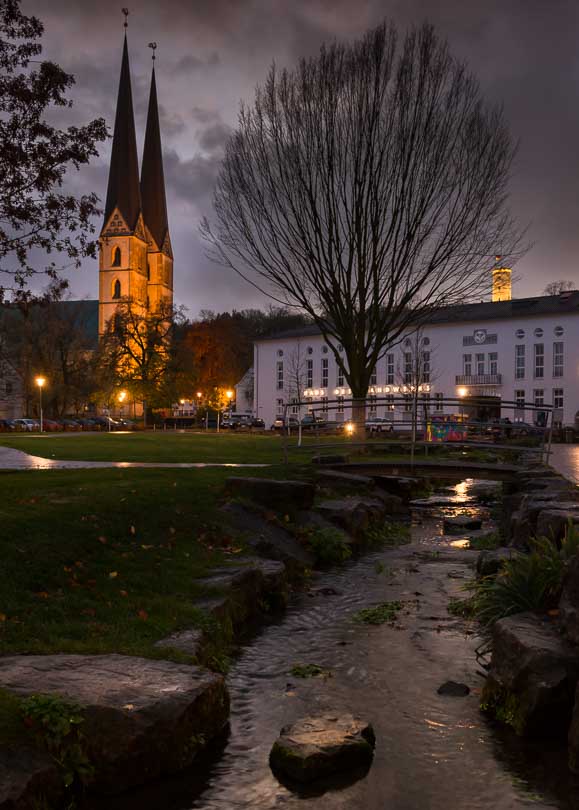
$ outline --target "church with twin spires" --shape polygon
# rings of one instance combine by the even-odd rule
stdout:
[[[125,34],[103,226],[99,238],[99,287],[98,330],[99,336],[103,335],[120,301],[128,300],[144,315],[173,305],[173,257],[169,233],[153,50],[153,66],[140,178],[134,118],[127,39]]]

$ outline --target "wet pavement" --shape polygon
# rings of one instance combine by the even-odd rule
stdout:
[[[553,444],[551,450],[550,464],[559,472],[579,485],[579,445],[567,444]]]
[[[118,469],[133,468],[157,468],[190,469],[218,467],[233,468],[261,468],[269,466],[268,464],[214,463],[187,463],[137,462],[89,461],[51,459],[38,456],[34,456],[19,450],[12,448],[0,446],[0,470],[46,470],[69,469],[91,469],[114,468]]]
[[[506,810],[529,807],[570,809],[579,807],[579,788],[568,774],[564,747],[523,743],[509,731],[492,725],[478,710],[483,679],[474,651],[480,642],[470,624],[447,613],[449,598],[464,596],[463,586],[473,576],[472,565],[478,553],[464,549],[465,538],[442,536],[442,517],[463,511],[484,516],[486,529],[492,528],[487,511],[468,503],[468,485],[460,484],[453,496],[459,510],[451,503],[415,512],[411,545],[373,552],[334,571],[314,576],[308,591],[296,595],[283,619],[267,627],[245,647],[227,677],[232,700],[231,730],[215,759],[197,764],[195,777],[185,775],[170,785],[164,783],[106,807],[153,810],[298,810]],[[366,774],[343,775],[338,781],[323,783],[310,790],[298,792],[282,784],[270,773],[268,753],[282,726],[308,714],[326,711],[355,713],[373,723],[377,740],[374,762]],[[367,626],[353,621],[357,610],[388,600],[400,600],[404,605],[394,625]],[[291,666],[302,663],[318,664],[330,675],[302,681],[290,674]],[[467,697],[443,697],[436,691],[447,679],[465,683],[472,689]]]

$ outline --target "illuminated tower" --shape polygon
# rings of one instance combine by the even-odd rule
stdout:
[[[142,164],[140,185],[143,217],[147,241],[147,294],[151,311],[156,311],[162,304],[172,308],[173,300],[173,257],[169,233],[162,154],[154,61],[155,55],[156,43],[150,43],[153,53],[153,66]]]
[[[494,302],[511,300],[512,286],[512,272],[510,268],[500,266],[502,256],[495,256],[496,262],[492,272],[492,301]]]
[[[133,306],[141,309],[144,315],[147,310],[147,238],[143,221],[140,188],[127,40],[125,34],[106,201],[103,227],[99,239],[99,335],[103,334],[120,301],[130,299]]]

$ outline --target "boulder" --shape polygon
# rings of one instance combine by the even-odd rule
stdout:
[[[304,509],[309,509],[313,504],[315,492],[314,484],[306,481],[284,480],[277,480],[265,478],[247,477],[228,477],[226,481],[226,490],[229,495],[236,497],[241,497],[262,505],[272,510],[284,513]]]
[[[560,543],[564,538],[566,533],[568,524],[579,524],[579,506],[577,510],[561,509],[544,509],[538,513],[536,525],[536,534],[540,537],[545,537],[556,543]]]
[[[563,631],[567,638],[574,644],[579,644],[579,555],[575,555],[570,561],[564,578],[561,598],[559,604],[560,620]]]
[[[119,655],[56,655],[9,656],[0,658],[0,687],[20,697],[42,694],[59,696],[77,705],[83,718],[81,727],[85,752],[94,773],[80,775],[85,787],[99,793],[113,794],[176,772],[190,765],[198,752],[209,741],[221,733],[228,719],[229,699],[222,676],[195,667],[164,661]]]
[[[381,489],[391,494],[396,495],[407,501],[418,494],[424,492],[425,486],[425,482],[419,478],[382,475],[374,475],[373,478],[377,486]]]
[[[500,720],[512,726],[518,734],[533,736],[566,734],[569,727],[579,672],[579,656],[576,650],[562,638],[557,625],[534,613],[522,613],[496,621],[493,630],[493,648],[490,671],[483,691],[481,708]]]
[[[467,515],[458,515],[460,516],[449,517],[445,517],[443,523],[444,532],[452,534],[459,534],[471,530],[477,530],[481,528],[482,524],[482,519],[478,517],[474,517]]]
[[[515,549],[507,547],[503,547],[491,550],[482,550],[478,556],[476,564],[476,573],[479,578],[496,575],[506,561],[511,560],[519,554]]]
[[[31,748],[7,747],[1,746],[0,751],[0,810],[30,810],[36,807],[59,807],[65,791],[61,774],[54,758],[45,752]]]
[[[324,501],[316,506],[316,511],[325,519],[357,538],[362,536],[371,525],[382,522],[389,512],[383,501],[377,499],[363,498],[344,498]]]
[[[283,728],[270,753],[270,762],[272,770],[299,782],[305,783],[310,782],[333,773],[341,772],[370,764],[375,743],[374,733],[371,725],[367,722],[348,714],[342,716],[326,714],[321,716],[307,717]]]
[[[155,643],[155,647],[162,649],[168,649],[176,651],[195,658],[198,657],[201,651],[203,640],[203,631],[198,629],[191,629],[175,633],[168,637]]]
[[[317,479],[320,485],[328,487],[332,489],[343,491],[364,490],[369,490],[375,488],[375,483],[372,478],[362,475],[350,473],[328,469],[329,470],[322,470],[317,473]]]

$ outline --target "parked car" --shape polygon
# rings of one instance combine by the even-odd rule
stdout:
[[[393,432],[393,422],[383,417],[374,417],[366,420],[365,425],[366,430],[371,434],[376,433],[389,433]]]
[[[293,428],[297,428],[299,424],[298,416],[294,415],[290,415],[286,418],[282,417],[277,417],[271,426],[271,430],[281,430],[287,427]]]
[[[56,432],[62,430],[62,426],[58,421],[51,419],[43,419],[43,430],[49,432]]]
[[[10,419],[2,419],[0,422],[0,431],[5,432],[16,431],[16,426],[14,420]]]
[[[263,429],[265,429],[265,423],[263,419],[258,417],[252,417],[250,420],[249,426],[252,428]]]
[[[31,432],[39,428],[39,424],[34,420],[27,418],[17,418],[13,420],[17,430]]]
[[[251,416],[247,414],[228,414],[223,417],[221,421],[221,427],[225,429],[230,429],[234,430],[241,427],[250,427],[251,420]]]

